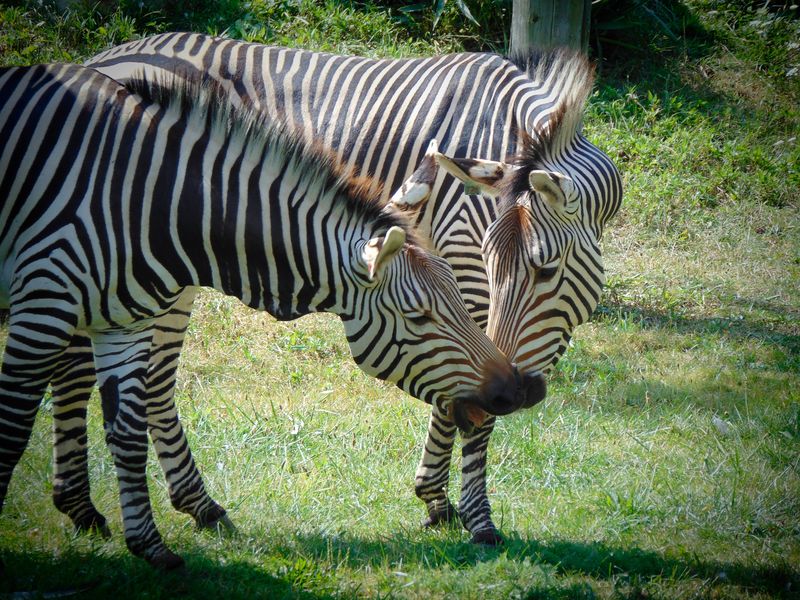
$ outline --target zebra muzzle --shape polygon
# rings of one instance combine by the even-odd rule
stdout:
[[[515,365],[502,361],[488,362],[484,367],[484,383],[472,404],[480,410],[492,415],[504,415],[515,411],[522,407],[525,401],[524,387],[524,381]],[[465,406],[469,406],[470,402],[466,401]]]
[[[534,373],[526,373],[522,378],[522,408],[529,408],[540,402],[546,397],[547,387],[545,376],[539,372]]]
[[[448,418],[465,434],[472,434],[476,428],[481,427],[490,416],[508,414],[522,408],[529,408],[543,400],[546,396],[547,386],[545,376],[539,372],[521,375],[514,365],[514,385],[496,386],[490,388],[483,402],[478,395],[471,399],[457,399],[450,403],[447,410]]]

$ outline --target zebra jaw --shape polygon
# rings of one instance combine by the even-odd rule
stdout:
[[[490,415],[478,407],[471,404],[452,401],[447,410],[448,417],[459,429],[463,434],[468,435],[472,434],[477,427],[481,427]]]

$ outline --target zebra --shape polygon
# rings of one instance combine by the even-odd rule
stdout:
[[[421,59],[377,60],[266,46],[198,34],[168,33],[121,45],[98,55],[86,63],[123,82],[139,71],[198,75],[221,81],[233,98],[275,116],[282,116],[306,139],[318,141],[354,171],[371,175],[384,184],[380,197],[387,200],[418,163],[427,139],[436,138],[441,142],[441,157],[501,159],[472,165],[487,177],[506,164],[522,172],[545,171],[565,186],[571,204],[580,206],[565,235],[559,232],[566,222],[536,208],[543,221],[537,251],[547,248],[551,261],[546,264],[529,256],[534,249],[516,248],[523,270],[508,276],[518,297],[500,294],[499,270],[487,277],[494,255],[503,251],[503,245],[487,242],[513,204],[497,201],[494,187],[453,168],[469,184],[462,186],[459,178],[440,174],[431,186],[429,201],[397,204],[416,224],[416,233],[453,266],[461,293],[473,318],[484,328],[489,327],[490,311],[497,316],[492,334],[504,337],[498,344],[529,379],[532,401],[539,397],[536,375],[549,373],[564,353],[574,328],[587,320],[597,303],[605,279],[599,245],[604,228],[621,206],[622,180],[612,160],[579,132],[583,108],[593,85],[594,69],[584,56],[562,48],[506,58],[494,54],[464,53]],[[447,492],[453,443],[460,424],[434,403],[422,457],[415,478],[415,494],[427,504],[425,527],[460,519],[475,542],[495,544],[503,541],[492,519],[486,487],[487,450],[495,418],[478,415],[474,427],[462,417],[462,483],[457,512],[449,501]],[[504,303],[513,302],[528,311],[522,316]],[[547,197],[532,187],[521,194]]]
[[[26,445],[47,383],[63,376],[61,360],[78,331],[90,337],[107,441],[117,468],[126,544],[131,552],[157,567],[174,568],[183,560],[166,547],[154,523],[146,483],[148,388],[159,383],[149,376],[155,321],[171,312],[186,290],[210,286],[285,321],[313,312],[332,312],[341,318],[352,355],[361,369],[445,410],[502,414],[522,404],[519,373],[468,316],[449,264],[418,245],[392,207],[380,205],[364,184],[345,176],[334,160],[257,111],[233,106],[218,83],[188,80],[178,85],[139,78],[122,85],[88,67],[54,64],[0,70],[0,133],[6,142],[0,149],[0,308],[9,309],[8,332],[0,373],[0,510],[6,498],[12,473]],[[62,412],[60,418],[84,428],[83,415]]]

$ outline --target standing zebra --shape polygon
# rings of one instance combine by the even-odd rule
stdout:
[[[528,187],[516,187],[518,203],[475,194],[476,188],[496,195],[492,170],[505,167],[499,163],[475,163],[475,178],[453,167],[449,170],[471,181],[467,190],[454,177],[437,177],[427,204],[413,204],[407,212],[418,216],[417,233],[430,238],[432,247],[453,266],[461,293],[473,318],[484,328],[491,322],[500,346],[530,380],[531,401],[541,397],[535,376],[549,372],[566,349],[574,327],[586,321],[598,302],[604,279],[599,243],[604,227],[621,206],[622,188],[619,173],[609,158],[580,134],[579,125],[594,73],[584,56],[563,49],[508,59],[494,55],[468,53],[413,60],[376,60],[257,45],[196,34],[170,33],[119,46],[92,58],[90,65],[122,81],[141,71],[197,74],[221,81],[231,95],[272,115],[280,115],[307,139],[318,140],[351,168],[372,175],[383,183],[384,200],[415,169],[428,139],[437,137],[446,156],[512,158],[521,179],[528,175]],[[494,543],[501,539],[491,519],[485,477],[487,446],[495,420],[490,416],[477,428],[463,422],[462,490],[457,513],[475,541]],[[429,526],[457,517],[447,495],[451,455],[457,428],[453,418],[434,403],[422,460],[417,471],[415,492],[427,504]],[[536,229],[524,236],[532,246],[488,241],[506,236],[513,217],[524,218],[516,227]],[[550,196],[564,197],[569,205],[566,213],[547,201]],[[191,481],[201,480],[195,470]],[[504,269],[491,269],[502,261]]]
[[[171,311],[187,287],[211,286],[281,319],[293,319],[318,310],[340,315],[354,359],[366,373],[397,384],[401,389],[423,400],[469,412],[480,410],[501,414],[519,407],[517,372],[468,316],[448,263],[407,241],[403,221],[343,177],[323,154],[315,152],[255,111],[233,107],[218,84],[192,81],[164,86],[137,79],[124,86],[92,70],[72,64],[0,69],[0,229],[0,308],[9,308],[9,330],[0,373],[0,509],[13,471],[26,445],[43,393],[61,366],[60,359],[80,331],[91,338],[107,440],[117,468],[126,542],[131,551],[159,567],[177,567],[183,561],[165,546],[154,524],[146,483],[148,393],[154,322]],[[83,415],[60,414],[61,419],[82,419]]]

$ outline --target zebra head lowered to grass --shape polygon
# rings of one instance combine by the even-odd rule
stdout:
[[[183,562],[165,546],[153,520],[146,484],[148,377],[155,323],[196,286],[210,286],[285,320],[320,310],[340,315],[354,359],[363,370],[429,402],[454,406],[456,412],[479,410],[500,414],[519,407],[517,372],[467,314],[449,264],[408,240],[403,221],[341,175],[330,160],[255,111],[234,107],[216,82],[164,85],[136,79],[126,87],[93,70],[69,64],[0,69],[0,235],[0,308],[9,308],[9,328],[0,377],[0,508],[8,491],[11,474],[25,448],[41,398],[75,337],[86,333],[91,338],[108,444],[118,473],[126,542],[131,551],[159,567],[175,567]]]
[[[539,126],[535,136],[521,131],[521,150],[506,162],[435,155],[437,163],[466,185],[497,199],[497,218],[485,231],[482,249],[490,292],[490,308],[486,332],[523,373],[549,372],[566,349],[574,328],[587,321],[597,306],[605,281],[600,241],[606,222],[617,210],[606,205],[591,181],[586,179],[578,164],[570,164],[571,147],[582,142],[577,132],[591,79],[583,79],[584,85],[572,87],[572,96],[563,99],[558,110]]]
[[[422,158],[429,139],[437,138],[446,157],[500,160],[523,153],[525,140],[543,137],[557,144],[546,145],[531,170],[557,172],[572,180],[570,202],[581,204],[580,212],[596,241],[622,201],[621,178],[611,159],[582,135],[577,127],[593,78],[593,68],[582,54],[562,49],[509,58],[483,53],[463,53],[419,59],[379,60],[267,46],[197,34],[165,33],[115,47],[91,59],[88,64],[117,79],[126,80],[139,71],[196,74],[222,81],[233,98],[275,115],[285,115],[288,125],[308,139],[317,140],[351,168],[369,173],[382,183],[385,200],[408,178]],[[553,226],[549,211],[538,229],[541,248],[568,248],[567,239],[575,239],[571,251],[561,252],[562,262],[547,282],[548,269],[529,261],[530,249],[517,245],[518,262],[538,270],[512,295],[497,285],[502,264],[493,271],[491,291],[487,265],[505,254],[501,235],[506,226],[492,224],[512,218],[510,198],[498,202],[492,194],[476,195],[480,186],[463,187],[458,179],[441,174],[432,182],[429,201],[404,202],[397,207],[416,219],[417,233],[452,265],[467,308],[480,326],[488,327],[491,294],[494,332],[522,363],[521,372],[531,381],[529,404],[537,399],[537,370],[549,371],[564,351],[573,328],[592,311],[602,279],[602,263],[563,262],[569,256],[595,255],[595,250],[577,249],[576,243],[591,247],[594,241],[584,235],[548,238]],[[487,449],[495,421],[492,416],[463,430],[461,493],[457,513],[448,499],[450,464],[456,434],[455,415],[434,402],[423,455],[417,471],[415,491],[428,507],[428,526],[459,518],[478,542],[497,543],[501,538],[492,520],[486,485]],[[515,306],[503,306],[515,298],[534,313],[523,317]],[[532,204],[531,215],[545,208]],[[550,313],[541,309],[558,302]],[[486,242],[487,232],[496,240]]]
[[[566,350],[574,328],[588,320],[598,303],[605,281],[600,242],[606,224],[618,211],[621,199],[621,181],[613,163],[579,133],[585,105],[593,84],[593,69],[584,56],[561,48],[548,52],[534,54],[519,62],[537,85],[536,101],[520,112],[528,126],[517,131],[519,141],[515,152],[504,161],[434,154],[435,161],[473,193],[480,192],[476,210],[465,209],[476,221],[485,198],[493,198],[493,219],[483,231],[481,253],[485,266],[490,302],[485,331],[526,377],[549,373]],[[459,510],[461,520],[474,535],[473,540],[494,544],[501,539],[490,519],[483,475],[466,476],[484,466],[490,426],[478,429],[465,439],[464,468],[465,478]],[[422,462],[417,474],[417,493],[428,503],[430,525],[455,518],[455,511],[441,491],[447,462],[440,459],[449,455],[452,441],[440,412],[434,410]],[[411,219],[425,210],[426,197],[411,205],[406,198],[398,198],[394,204]],[[522,404],[529,407],[543,398],[532,393]]]

